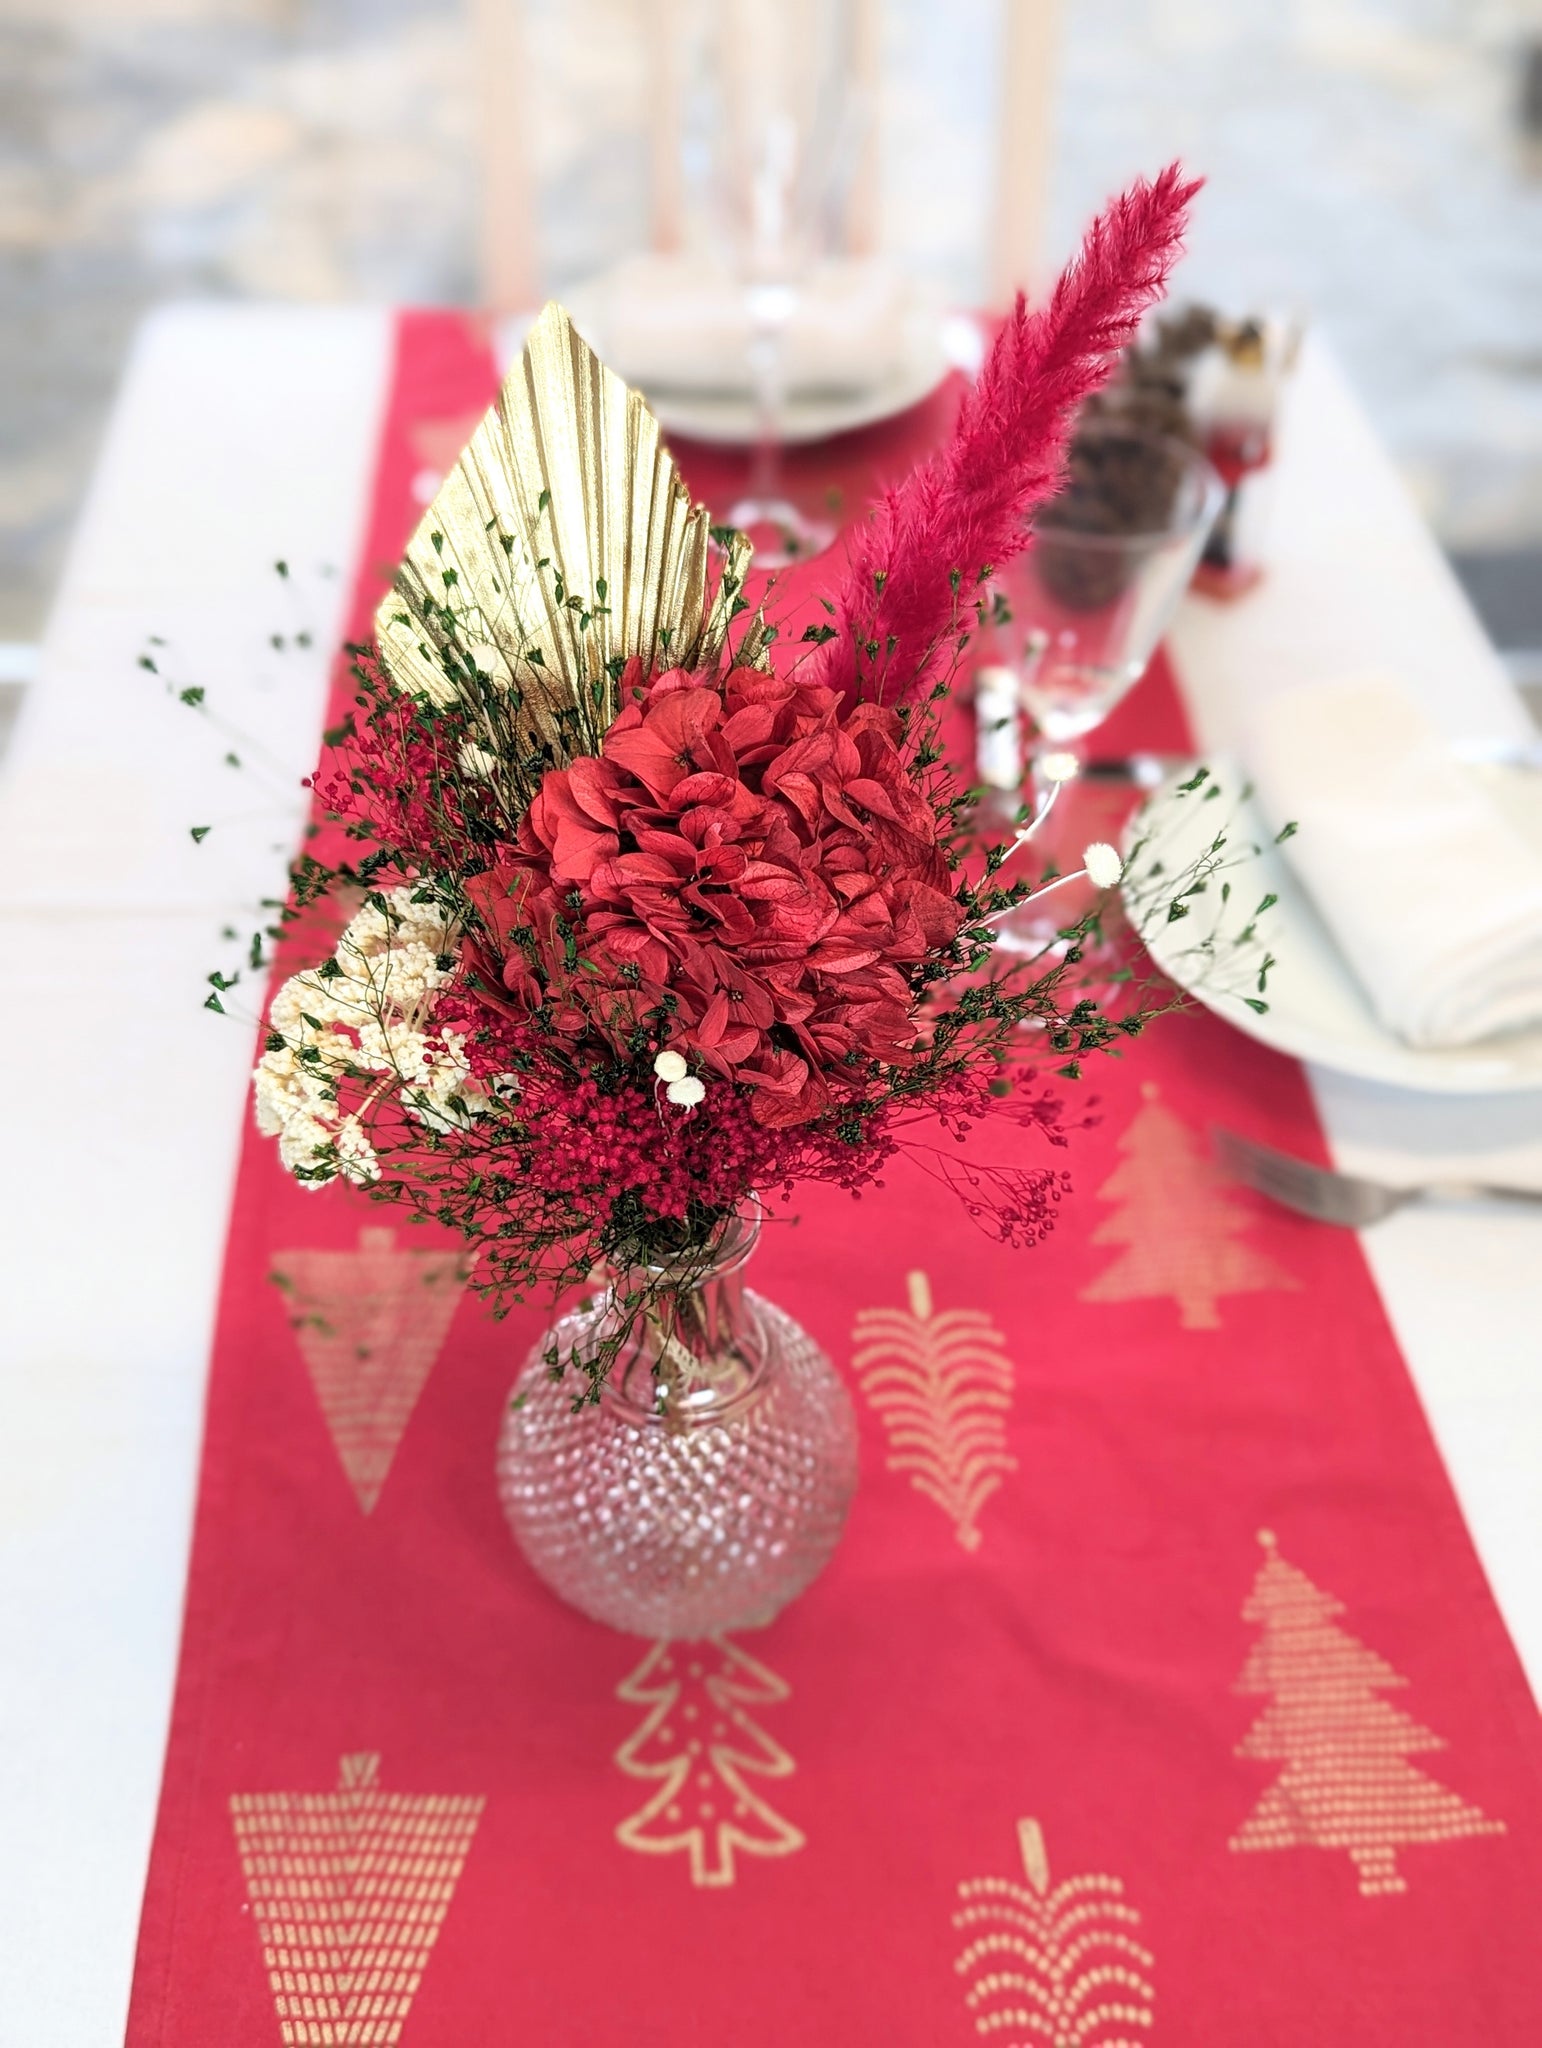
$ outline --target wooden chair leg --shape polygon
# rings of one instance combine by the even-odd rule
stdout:
[[[473,58],[479,99],[480,161],[479,289],[483,308],[498,316],[527,310],[536,305],[538,293],[533,170],[527,133],[527,111],[532,94],[520,0],[471,0]]]
[[[991,304],[1001,308],[1009,306],[1017,289],[1034,290],[1045,283],[1047,204],[1052,160],[1062,0],[1004,0],[1004,29],[998,121],[997,173],[990,268]]]

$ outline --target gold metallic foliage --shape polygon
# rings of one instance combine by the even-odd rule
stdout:
[[[534,324],[520,358],[416,529],[374,623],[382,662],[399,689],[437,706],[465,705],[481,728],[475,740],[497,759],[512,796],[528,795],[545,766],[595,751],[619,708],[617,682],[625,661],[640,655],[649,666],[715,666],[748,560],[748,545],[737,534],[727,539],[712,601],[707,598],[712,542],[707,509],[692,502],[645,401],[596,357],[558,304],[550,303]]]

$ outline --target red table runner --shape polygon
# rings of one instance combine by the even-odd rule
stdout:
[[[1506,2048],[1542,2040],[1542,1733],[1355,1239],[1261,1206],[1209,1165],[1206,1126],[1220,1121],[1320,1157],[1323,1145],[1300,1069],[1200,1015],[1168,1023],[1094,1079],[1102,1120],[1073,1142],[1074,1196],[1042,1249],[1003,1252],[924,1176],[903,1167],[862,1204],[816,1190],[765,1235],[754,1278],[849,1370],[862,1425],[863,1480],[845,1542],[824,1578],[767,1629],[704,1643],[650,1646],[583,1621],[535,1583],[503,1527],[492,1478],[499,1413],[538,1317],[493,1325],[463,1293],[454,1249],[346,1190],[303,1191],[251,1134],[239,1170],[213,1364],[182,1654],[128,2030],[132,2048],[255,2048],[285,2043],[842,2044],[1182,2044],[1182,2048]],[[456,317],[404,317],[352,630],[364,634],[380,580],[417,513],[413,479],[449,459],[492,386],[486,349]],[[1160,670],[1130,700],[1109,743],[1181,744],[1178,699]],[[846,444],[854,472],[895,449],[871,434]]]

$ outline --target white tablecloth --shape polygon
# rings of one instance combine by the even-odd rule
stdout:
[[[199,1007],[227,921],[248,930],[252,904],[277,889],[302,814],[295,785],[316,751],[326,676],[361,535],[389,359],[390,317],[382,312],[208,308],[164,312],[142,331],[0,790],[1,1069],[8,1079],[0,1231],[0,1634],[6,1648],[0,1738],[0,2040],[17,2048],[104,2048],[120,2039],[171,1695],[197,1460],[201,1394],[253,1034]],[[1283,436],[1273,569],[1262,589],[1233,607],[1192,604],[1173,644],[1204,742],[1227,744],[1243,697],[1305,675],[1370,665],[1397,669],[1452,734],[1521,734],[1527,721],[1500,667],[1328,357],[1308,348]],[[1542,1678],[1542,1220],[1482,1209],[1402,1214],[1366,1236],[1366,1249],[1504,1611],[1536,1685]],[[1315,1073],[1312,1081],[1341,1164],[1480,1166],[1542,1183],[1542,1096],[1440,1103]],[[135,663],[153,633],[172,644],[151,654],[179,684],[204,684],[217,728]],[[271,758],[267,792],[221,767],[226,748]],[[313,648],[275,653],[268,636],[303,628]]]

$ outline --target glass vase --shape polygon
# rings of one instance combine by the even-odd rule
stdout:
[[[539,1577],[564,1600],[595,1620],[640,1636],[694,1638],[763,1624],[809,1584],[833,1554],[858,1476],[856,1424],[849,1395],[827,1356],[786,1312],[744,1287],[743,1275],[761,1228],[758,1205],[753,1215],[730,1221],[707,1262],[684,1272],[663,1266],[625,1277],[590,1306],[566,1315],[530,1349],[510,1398],[498,1451],[498,1490],[516,1542]],[[574,1410],[584,1383],[580,1363],[620,1337],[599,1401]],[[625,1305],[645,1289],[653,1304],[641,1314]],[[559,1379],[550,1370],[554,1356],[566,1365]]]

